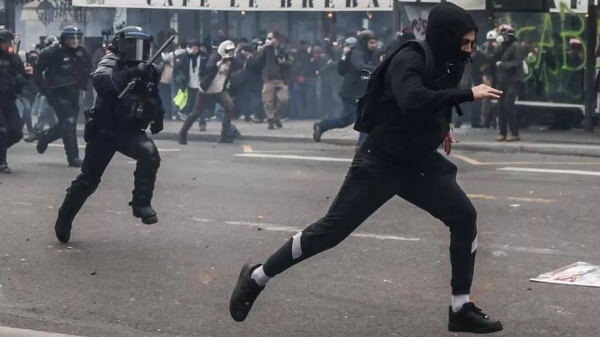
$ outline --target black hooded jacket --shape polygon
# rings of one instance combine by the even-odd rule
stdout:
[[[470,89],[460,90],[456,88],[460,82],[467,58],[461,50],[462,38],[466,33],[478,29],[471,15],[463,9],[451,3],[442,3],[434,7],[430,13],[426,35],[426,41],[432,50],[435,64],[435,78],[429,80],[424,77],[426,59],[418,47],[410,46],[393,55],[385,76],[385,88],[382,94],[383,98],[381,120],[371,133],[370,137],[374,148],[391,156],[398,161],[403,162],[416,160],[421,155],[436,151],[448,134],[450,127],[452,108],[458,104],[473,100],[473,94]]]

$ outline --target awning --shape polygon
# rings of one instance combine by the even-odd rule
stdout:
[[[73,6],[90,7],[131,8],[162,9],[193,10],[247,11],[329,11],[333,12],[342,11],[391,11],[393,6],[393,0],[72,0]],[[486,0],[400,0],[404,4],[408,5],[415,4],[434,4],[448,1],[456,4],[468,10],[486,10]],[[551,0],[551,11],[556,12],[560,11],[561,6],[566,10],[579,13],[587,13],[588,0]]]

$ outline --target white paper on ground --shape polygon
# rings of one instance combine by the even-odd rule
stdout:
[[[555,284],[560,284],[581,286],[594,287],[600,287],[600,266],[595,265],[585,262],[577,262],[572,264],[547,273],[542,274],[535,278],[531,278],[530,281],[535,282]]]

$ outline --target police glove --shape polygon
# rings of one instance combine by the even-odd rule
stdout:
[[[130,73],[135,77],[141,77],[146,73],[147,69],[147,64],[145,63],[140,63],[136,66],[131,68],[129,68]]]
[[[163,118],[161,117],[156,120],[152,122],[150,126],[150,130],[153,135],[157,134],[162,131],[164,127]]]

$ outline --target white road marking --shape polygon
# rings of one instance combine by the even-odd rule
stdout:
[[[277,225],[273,224],[265,223],[258,223],[239,221],[225,221],[224,224],[245,226],[252,227],[259,227],[267,231],[279,231],[286,232],[297,233],[303,230],[304,228]],[[362,233],[354,233],[350,235],[354,237],[365,238],[372,238],[382,240],[411,241],[410,242],[422,241],[420,238],[410,238],[397,236]]]
[[[61,334],[52,333],[39,331],[19,329],[17,329],[6,327],[0,327],[0,336],[5,337],[83,337],[81,336],[77,336]]]
[[[158,148],[159,152],[180,152],[181,150],[182,149],[172,148],[165,148],[167,149]],[[64,146],[63,144],[57,143],[52,143],[47,146],[52,147],[58,147],[63,148]],[[84,145],[78,145],[78,148],[85,149],[86,146]]]
[[[554,203],[557,201],[553,199],[533,198],[513,197],[507,197],[507,200],[512,201],[518,201],[529,202],[540,203],[549,204]]]
[[[302,160],[315,161],[330,162],[352,162],[352,159],[346,158],[323,157],[309,156],[287,155],[262,154],[259,153],[244,153],[234,155],[239,157],[262,158],[279,159]]]
[[[561,255],[562,253],[558,250],[543,248],[527,247],[492,244],[478,248],[486,250],[499,250],[507,252],[529,253],[547,255]],[[222,224],[241,226],[260,228],[266,231],[273,231],[293,233],[297,233],[303,230],[304,228],[265,223],[260,223],[241,221],[226,221]],[[424,241],[420,238],[416,238],[396,236],[365,233],[354,233],[350,236],[360,238],[367,238],[383,240],[405,241],[413,242]],[[504,255],[501,252],[498,256]]]
[[[569,170],[551,169],[531,168],[507,167],[497,169],[497,171],[523,172],[530,173],[539,173],[560,174],[579,175],[596,176],[600,176],[600,172],[598,171]]]

